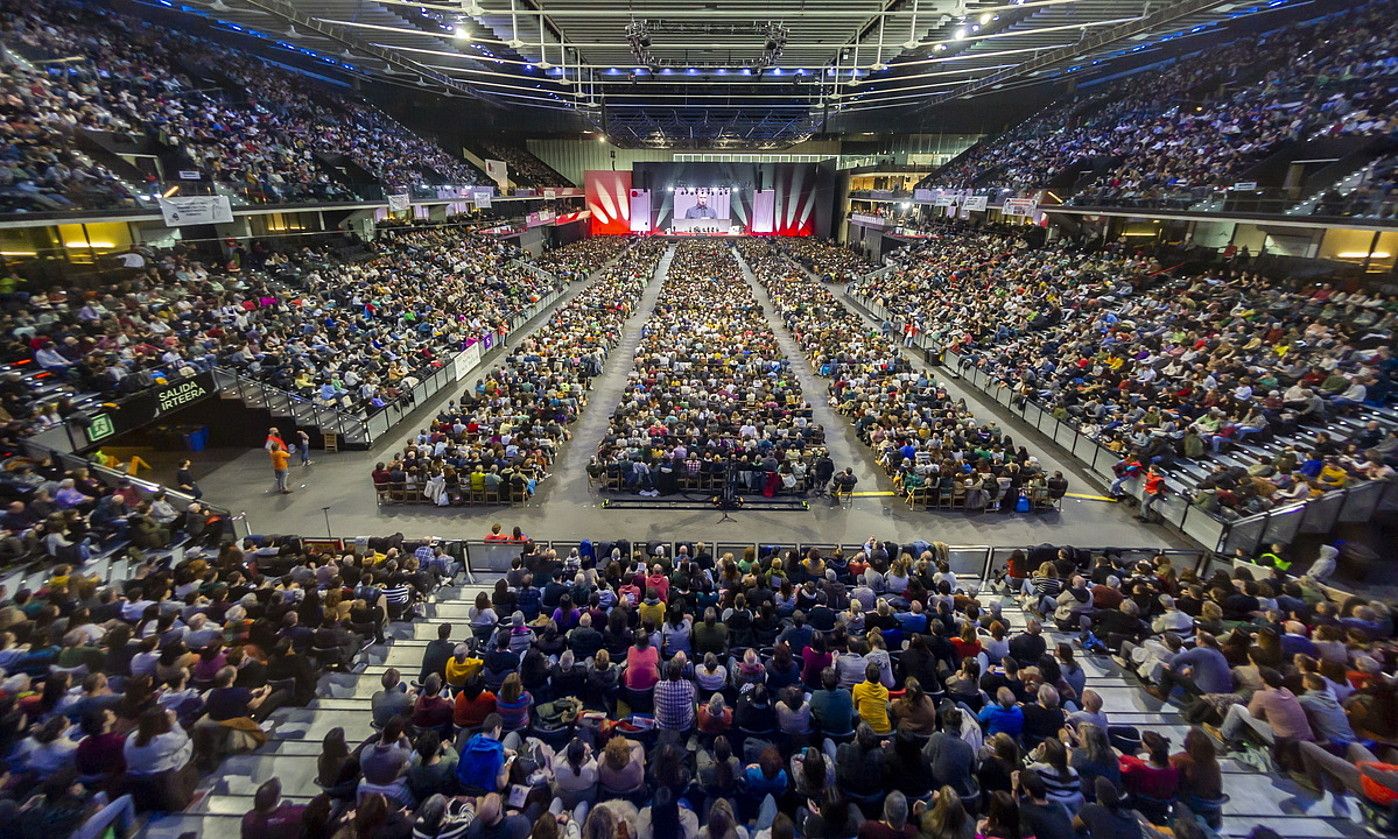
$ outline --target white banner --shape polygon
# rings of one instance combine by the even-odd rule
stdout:
[[[1033,216],[1037,206],[1037,202],[1031,198],[1016,198],[1005,200],[1002,209],[1003,214],[1010,216],[1019,216],[1028,217]]]
[[[544,188],[542,191],[544,200],[554,200],[557,196],[558,189],[554,188]]]
[[[651,233],[651,190],[631,189],[629,195],[630,217],[630,232],[645,233]]]
[[[402,212],[409,209],[411,201],[409,193],[402,193],[400,194],[391,194],[387,196],[388,207],[391,212]]]
[[[925,188],[920,188],[918,189],[914,189],[913,195],[914,201],[925,202],[933,201],[935,197],[934,190]]]
[[[963,207],[963,211],[985,211],[987,206],[987,196],[971,196],[966,198]]]
[[[952,205],[952,197],[944,194],[936,196],[933,200],[933,206],[938,207],[947,207]]]
[[[493,189],[488,187],[472,189],[472,200],[478,209],[487,209],[491,207],[491,201],[493,193]]]
[[[204,224],[233,223],[233,217],[228,196],[188,196],[165,198],[160,198],[159,202],[165,224],[172,227],[177,226]]]
[[[453,363],[453,374],[455,379],[459,381],[465,378],[470,371],[481,362],[481,352],[479,343],[474,343],[454,358]]]
[[[775,190],[771,189],[755,190],[751,223],[751,232],[755,234],[769,234],[774,232]]]
[[[486,159],[484,161],[486,175],[497,184],[502,193],[506,192],[508,188],[508,171],[507,162],[498,160]]]

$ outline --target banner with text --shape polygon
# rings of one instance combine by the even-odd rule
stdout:
[[[1005,215],[1029,217],[1033,215],[1037,206],[1037,202],[1033,198],[1013,199],[1007,199],[1002,206],[1002,211]]]
[[[453,375],[457,381],[464,379],[471,370],[481,362],[481,348],[479,343],[473,343],[453,359]]]
[[[987,196],[970,196],[966,198],[963,206],[963,210],[968,211],[978,211],[982,212],[986,210],[987,206]]]
[[[233,223],[233,217],[230,202],[227,196],[184,196],[158,199],[165,224],[169,226],[180,226],[206,224]]]
[[[388,207],[391,212],[403,212],[409,209],[411,202],[409,193],[387,195]]]
[[[472,201],[478,209],[489,209],[491,206],[491,201],[493,194],[493,189],[488,188],[480,188],[472,190]]]

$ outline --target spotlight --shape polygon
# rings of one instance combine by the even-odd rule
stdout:
[[[985,12],[980,15],[979,20],[980,25],[985,25],[992,21],[993,16],[992,13],[988,12]]]
[[[457,41],[468,42],[472,39],[470,33],[465,26],[457,26],[454,31],[454,37]]]
[[[965,27],[958,27],[953,34],[953,38],[956,40],[964,40],[967,33]]]
[[[607,141],[607,137],[603,134],[604,135],[599,135],[597,139],[599,143],[605,144]]]

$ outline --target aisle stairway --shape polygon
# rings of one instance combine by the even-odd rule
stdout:
[[[343,727],[351,748],[371,736],[371,696],[380,686],[380,679],[387,666],[399,667],[407,681],[416,678],[427,639],[436,637],[436,625],[445,620],[455,625],[454,639],[463,640],[470,636],[466,614],[476,595],[489,589],[479,586],[445,586],[429,597],[424,621],[392,623],[384,632],[388,643],[371,645],[360,656],[351,672],[325,674],[319,681],[317,698],[304,708],[285,708],[275,711],[265,725],[272,739],[253,752],[226,758],[215,772],[201,780],[198,789],[208,793],[184,811],[151,818],[141,835],[149,839],[175,839],[190,834],[206,839],[235,839],[240,836],[240,818],[250,809],[257,786],[274,777],[281,780],[286,799],[302,804],[321,791],[315,780],[322,739],[331,728]]]

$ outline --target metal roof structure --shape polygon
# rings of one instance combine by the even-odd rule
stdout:
[[[1103,77],[1119,59],[1138,63],[1197,34],[1212,33],[1240,18],[1312,6],[1319,15],[1339,0],[1264,0],[1252,3],[1217,0],[769,0],[760,4],[730,0],[632,0],[626,3],[570,0],[141,0],[213,19],[220,25],[264,36],[383,82],[429,87],[443,95],[476,97],[504,106],[579,112],[616,144],[625,146],[781,148],[860,114],[886,115],[889,124],[928,106],[991,91]]]

